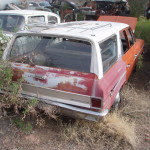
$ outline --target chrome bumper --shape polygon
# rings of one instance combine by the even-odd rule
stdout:
[[[78,108],[78,107],[65,104],[57,102],[55,102],[43,99],[38,99],[39,101],[43,102],[52,106],[57,106],[59,110],[58,113],[62,114],[62,115],[74,118],[83,119],[91,121],[100,121],[103,117],[107,115],[109,111],[110,110],[106,109],[100,112],[96,112],[94,111],[81,108]],[[28,99],[35,98],[37,99],[36,97],[26,96],[28,95],[23,95],[21,96]]]

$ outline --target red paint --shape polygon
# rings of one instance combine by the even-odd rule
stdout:
[[[128,24],[132,29],[134,32],[136,27],[137,22],[137,18],[133,17],[118,16],[100,16],[98,19],[98,21],[106,21],[115,22]]]

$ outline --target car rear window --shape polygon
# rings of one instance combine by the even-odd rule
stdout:
[[[19,36],[21,37],[17,37],[12,47],[12,49],[10,53],[10,60],[14,62],[15,61],[16,62],[30,64],[43,66],[54,67],[58,68],[71,70],[83,72],[90,72],[91,60],[91,46],[90,42],[65,38],[51,37],[30,36]]]

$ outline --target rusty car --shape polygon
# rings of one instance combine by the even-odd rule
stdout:
[[[112,15],[125,16],[129,15],[130,11],[130,8],[127,0],[92,0],[88,2],[84,2],[86,3],[81,7],[85,9],[82,10],[82,12],[85,16],[85,20],[97,20],[100,15]]]
[[[13,81],[15,82],[19,79],[23,77],[22,90],[22,96],[26,98],[35,98],[49,105],[52,110],[57,108],[57,113],[67,116],[94,121],[98,121],[109,113],[112,108],[117,106],[120,101],[120,92],[123,86],[128,80],[138,60],[138,58],[143,52],[144,41],[140,39],[135,39],[134,32],[133,32],[137,19],[131,17],[127,19],[134,24],[132,24],[132,29],[129,24],[115,22],[115,19],[110,21],[101,21],[106,19],[107,17],[103,18],[99,18],[100,21],[81,21],[65,23],[43,27],[43,26],[34,27],[27,31],[16,33],[12,38],[3,55],[3,60],[6,60],[10,62],[14,71]],[[126,18],[120,19],[120,22]]]
[[[61,18],[62,22],[76,21],[77,19],[77,15],[76,10],[78,13],[78,5],[76,3],[65,0],[55,0],[52,4],[52,8],[53,6],[52,10],[53,12],[59,14]]]
[[[35,10],[39,10],[52,12],[51,8],[53,7],[48,3],[50,2],[44,1],[26,1],[26,2],[18,6],[19,7],[22,9]]]

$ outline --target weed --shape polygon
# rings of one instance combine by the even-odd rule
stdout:
[[[137,38],[140,38],[144,40],[147,45],[149,45],[150,44],[150,40],[148,32],[149,34],[150,32],[150,20],[146,20],[145,18],[139,18],[139,21],[138,21],[135,34]]]
[[[2,57],[2,54],[6,47],[9,41],[10,41],[10,37],[6,37],[2,32],[0,29],[0,57]]]
[[[17,118],[13,120],[13,122],[17,128],[21,129],[24,133],[30,133],[31,132],[33,128],[31,123],[29,122],[25,123],[27,122],[21,120],[20,118]]]
[[[138,58],[138,61],[136,65],[136,69],[138,72],[142,70],[144,65],[143,62],[143,56],[141,54]]]
[[[115,112],[111,114],[110,114],[106,117],[105,117],[103,121],[99,123],[88,122],[76,120],[75,123],[71,124],[70,123],[66,125],[66,124],[61,128],[62,132],[62,136],[66,141],[70,142],[74,142],[78,144],[81,144],[91,146],[91,147],[96,146],[96,147],[101,145],[101,147],[105,145],[105,147],[111,147],[111,146],[115,149],[117,149],[118,146],[122,144],[122,149],[124,145],[129,145],[133,147],[136,147],[136,139],[135,128],[134,123],[130,122],[129,121],[128,119],[122,116],[121,116],[119,112]]]
[[[3,98],[1,98],[0,102],[4,102],[6,104],[16,104],[18,102],[18,98],[17,95],[19,94],[21,86],[20,88],[20,82],[17,83],[13,82],[12,83],[13,71],[10,64],[9,63],[4,61],[0,61],[0,90],[3,94],[3,96],[2,96]],[[10,93],[11,90],[11,95]]]

